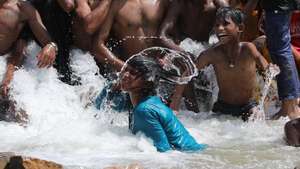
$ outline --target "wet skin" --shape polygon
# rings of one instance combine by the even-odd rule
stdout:
[[[216,75],[219,88],[219,92],[218,97],[226,103],[234,105],[243,105],[254,99],[254,92],[257,86],[256,71],[257,70],[256,66],[263,70],[267,68],[268,64],[262,55],[258,52],[256,48],[252,43],[246,42],[240,42],[239,39],[240,34],[242,31],[242,25],[236,25],[230,18],[223,21],[217,21],[214,28],[220,41],[217,45],[207,50],[200,55],[196,62],[197,68],[202,69],[209,65],[213,65],[215,70]],[[180,98],[178,94],[182,93],[185,87],[177,87],[176,93],[174,95],[174,100],[171,106],[176,109],[176,105],[180,99],[175,99],[178,97]]]
[[[8,60],[7,71],[1,85],[1,92],[3,96],[7,95],[8,90],[8,86],[12,78],[15,67],[20,65],[23,55],[23,50],[25,47],[25,42],[20,39],[18,41],[18,37],[25,23],[28,23],[32,31],[39,41],[42,46],[44,46],[37,56],[38,62],[38,67],[42,68],[51,66],[55,60],[56,54],[55,48],[48,43],[52,41],[51,40],[50,36],[49,36],[45,27],[42,23],[41,19],[37,11],[28,3],[23,1],[13,0],[2,0],[0,3],[0,55],[5,55],[3,54],[9,53],[10,56]]]
[[[139,52],[147,48],[155,45],[155,40],[147,39],[139,39],[142,37],[146,37],[157,36],[160,25],[165,15],[167,6],[169,1],[167,0],[119,0],[117,1],[113,1],[108,15],[104,23],[98,36],[96,46],[94,46],[94,52],[99,62],[106,64],[110,64],[115,70],[119,71],[123,65],[125,60],[127,60],[130,56]],[[119,46],[123,51],[117,55],[111,52],[105,44],[109,37],[113,36],[118,40],[123,40]],[[129,37],[135,37],[133,38],[127,38]]]
[[[169,47],[173,49],[181,50],[176,44],[177,44],[184,39],[188,37],[194,40],[199,41],[209,41],[209,36],[212,31],[213,26],[215,21],[215,15],[218,8],[221,7],[228,6],[228,2],[225,0],[188,0],[190,1],[182,0],[173,0],[170,5],[167,17],[165,19],[160,32],[161,36],[164,38],[163,43]]]
[[[74,45],[79,48],[83,50],[90,51],[92,51],[93,42],[95,37],[97,37],[97,34],[107,15],[110,8],[110,7],[112,0],[75,0],[76,4],[76,17],[74,18],[72,28]]]
[[[52,41],[51,40],[44,25],[43,25],[40,17],[37,11],[28,3],[23,1],[13,0],[4,0],[6,1],[1,1],[0,6],[0,54],[2,55],[9,52],[17,38],[25,23],[28,23],[33,32],[39,41],[44,47],[38,56],[39,63],[38,64],[39,67],[44,67],[52,65],[54,61],[56,52],[54,48],[47,44]]]

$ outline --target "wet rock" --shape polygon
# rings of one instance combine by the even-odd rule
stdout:
[[[141,165],[137,164],[129,164],[131,165],[123,166],[116,166],[106,167],[103,169],[144,169]]]
[[[10,158],[11,157],[15,155],[14,153],[8,152],[2,152],[4,153],[0,153],[0,169],[4,169],[8,162],[9,162]]]
[[[7,155],[0,156],[0,169],[61,169],[63,168],[62,165],[49,161],[34,158],[18,156],[6,154]]]

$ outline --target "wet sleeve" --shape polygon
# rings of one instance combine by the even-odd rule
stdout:
[[[182,124],[173,113],[172,110],[167,107],[160,107],[160,108],[156,110],[158,114],[159,120],[168,138],[170,144],[176,149],[180,151],[199,151],[204,150],[207,146],[208,145],[196,143],[196,141],[189,133]]]
[[[159,152],[164,152],[170,150],[171,150],[171,146],[168,141],[168,138],[163,128],[155,111],[154,110],[148,107],[144,106],[135,110],[134,115],[134,120],[133,133],[141,132],[145,134],[145,135],[153,140],[155,146]]]

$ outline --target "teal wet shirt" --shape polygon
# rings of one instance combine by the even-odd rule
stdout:
[[[205,149],[206,145],[202,144],[198,144],[195,140],[189,133],[182,124],[173,113],[173,111],[163,103],[159,97],[155,96],[149,96],[143,100],[134,108],[133,113],[133,122],[132,131],[135,135],[138,132],[142,132],[148,137],[149,137],[153,140],[154,144],[158,151],[163,152],[173,149],[181,151],[197,151]]]

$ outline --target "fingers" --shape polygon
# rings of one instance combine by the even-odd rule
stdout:
[[[37,66],[40,68],[44,68],[46,65],[47,67],[48,57],[46,54],[42,53],[38,56],[38,62]]]
[[[56,54],[55,49],[54,49],[50,46],[51,47],[46,46],[46,48],[45,46],[37,56],[38,61],[37,65],[39,68],[43,68],[48,67],[48,68],[52,66],[55,60],[56,56]]]

